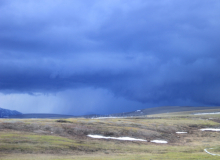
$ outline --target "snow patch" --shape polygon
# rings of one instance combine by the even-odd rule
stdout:
[[[140,112],[142,110],[136,110],[136,112]]]
[[[88,137],[102,139],[112,139],[119,140],[134,141],[146,141],[148,140],[139,139],[128,137],[107,137],[99,135],[87,135]]]
[[[207,150],[207,149],[204,149],[205,152],[211,155],[215,156],[217,156],[215,155],[220,156],[219,154],[215,154],[208,151]],[[208,149],[213,149],[214,148],[210,148]]]
[[[203,115],[216,114],[220,114],[220,112],[213,112],[211,113],[196,113],[193,115]]]
[[[164,143],[164,144],[169,142],[162,140],[153,140],[150,142],[155,143]]]
[[[210,128],[206,128],[202,129],[199,130],[203,131],[220,131],[220,129]]]
[[[178,134],[184,134],[188,132],[186,132],[175,132]]]

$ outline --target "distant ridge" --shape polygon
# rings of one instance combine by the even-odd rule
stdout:
[[[0,108],[0,118],[7,118],[11,116],[21,115],[23,114],[15,110],[12,110]]]
[[[9,116],[9,118],[19,118],[23,119],[28,118],[49,118],[53,119],[64,118],[72,118],[77,116],[69,115],[55,114],[40,113],[29,113],[31,114],[27,114],[15,115]]]
[[[49,118],[53,119],[68,118],[89,118],[108,117],[124,117],[137,116],[141,116],[166,113],[178,112],[204,110],[216,109],[220,109],[220,106],[212,107],[200,107],[182,106],[164,106],[162,107],[157,107],[151,108],[141,109],[131,112],[127,112],[112,114],[107,114],[103,115],[97,114],[92,114],[79,116],[69,115],[55,114],[41,113],[37,113],[23,114],[17,111],[13,111],[5,109],[0,108],[0,118],[17,118],[21,119],[26,118]]]
[[[115,114],[111,114],[110,116],[121,116],[119,117],[124,116],[134,116],[151,115],[155,114],[170,113],[175,112],[192,111],[201,110],[216,109],[220,109],[220,106],[212,107],[199,107],[183,106],[163,106],[161,107],[148,108],[144,109],[138,110],[132,112],[128,112]]]

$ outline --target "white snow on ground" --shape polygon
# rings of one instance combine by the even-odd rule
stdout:
[[[136,110],[136,112],[140,112],[142,110]]]
[[[220,131],[220,129],[210,128],[206,128],[202,129],[199,130],[203,131]]]
[[[178,134],[184,134],[188,132],[186,132],[175,132]]]
[[[102,139],[110,139],[119,140],[134,141],[143,141],[147,142],[148,141],[143,139],[139,139],[128,137],[107,137],[100,135],[87,135],[88,137]],[[164,144],[169,142],[162,140],[153,140],[149,142],[156,143],[163,143]]]
[[[169,143],[167,141],[161,140],[153,140],[150,142],[157,143]]]
[[[220,112],[214,112],[210,113],[197,113],[193,115],[202,115],[215,114],[220,114]]]
[[[207,149],[204,149],[205,152],[211,155],[215,156],[217,156],[215,155],[220,156],[219,154],[215,154],[208,151],[207,150]],[[214,148],[210,148],[208,149],[213,149]]]
[[[148,140],[139,139],[128,137],[107,137],[99,135],[86,135],[89,137],[93,138],[106,139],[110,139],[121,140],[134,141],[146,141]]]

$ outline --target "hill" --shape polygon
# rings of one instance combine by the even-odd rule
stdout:
[[[0,108],[0,118],[7,118],[11,116],[21,115],[23,114],[15,110],[12,110]]]
[[[195,112],[200,110],[204,110],[205,112],[205,110],[216,109],[220,109],[220,107],[219,106],[211,107],[203,106],[205,107],[200,107],[184,106],[163,106],[161,107],[148,108],[144,109],[138,110],[131,112],[127,112],[114,114],[108,115],[111,116],[120,117],[124,116],[122,117],[137,116],[141,116],[150,115],[166,113],[180,112],[189,111],[195,111]]]

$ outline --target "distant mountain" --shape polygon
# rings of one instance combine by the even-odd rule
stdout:
[[[21,115],[23,114],[15,110],[11,110],[0,108],[0,118],[8,118],[8,117],[17,115]]]

